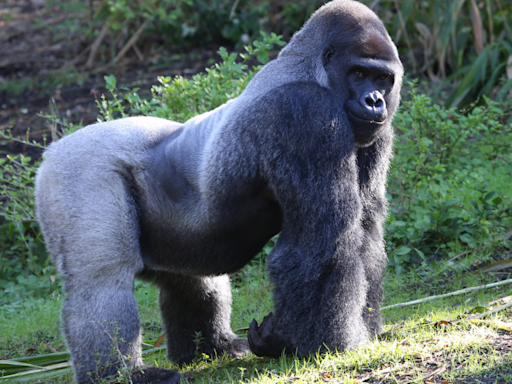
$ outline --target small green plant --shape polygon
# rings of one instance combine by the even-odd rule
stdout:
[[[204,343],[204,338],[202,335],[201,331],[197,331],[199,332],[195,332],[193,341],[195,346],[195,360],[199,361],[204,360],[206,360],[210,357],[206,354],[201,352],[201,348]]]
[[[32,165],[30,157],[21,156],[10,156],[0,159],[0,195],[4,197],[5,202],[0,212],[0,304],[21,300],[28,290],[38,297],[49,294],[60,288],[56,278],[56,271],[47,254],[38,223],[35,218],[33,192],[34,180],[37,164]]]

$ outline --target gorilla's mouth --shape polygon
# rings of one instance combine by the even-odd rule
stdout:
[[[348,116],[352,123],[354,134],[359,135],[366,135],[374,133],[386,123],[386,117],[378,116],[381,118],[362,118],[356,115],[350,111],[348,111]]]

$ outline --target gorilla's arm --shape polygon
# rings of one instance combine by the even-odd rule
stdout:
[[[365,268],[366,278],[368,282],[368,289],[365,307],[363,312],[370,336],[374,337],[381,329],[381,318],[380,307],[383,297],[382,276],[387,260],[383,238],[383,228],[387,210],[387,201],[385,195],[385,189],[389,160],[391,156],[393,137],[391,126],[387,128],[372,145],[358,149],[357,158],[359,173],[359,182],[363,207],[362,222],[364,232],[360,256]]]
[[[275,286],[275,315],[263,322],[260,330],[254,322],[248,335],[255,354],[271,356],[280,355],[284,344],[288,351],[303,355],[316,350],[351,348],[367,340],[366,328],[362,319],[362,310],[366,297],[366,282],[362,261],[358,256],[362,238],[361,211],[354,140],[352,131],[343,112],[337,109],[336,101],[327,89],[310,84],[284,86],[265,102],[267,113],[273,119],[265,124],[269,128],[261,141],[264,150],[262,172],[282,210],[283,223],[280,237],[268,260],[268,269]],[[281,112],[275,113],[274,108]]]

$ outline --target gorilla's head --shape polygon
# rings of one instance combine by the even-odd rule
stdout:
[[[321,7],[292,39],[289,45],[283,49],[282,55],[304,55],[313,63],[316,80],[322,85],[332,90],[343,105],[355,136],[356,146],[361,147],[370,145],[382,129],[389,128],[394,114],[398,106],[403,73],[403,69],[395,46],[380,19],[366,5],[350,0],[335,0]]]

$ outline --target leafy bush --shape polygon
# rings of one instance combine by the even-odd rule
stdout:
[[[55,270],[47,256],[39,225],[35,219],[33,193],[35,172],[37,165],[30,164],[31,158],[20,156],[8,156],[0,161],[0,195],[5,203],[0,213],[0,305],[6,303],[23,299],[23,295],[28,288],[35,296],[51,293],[56,287]]]
[[[387,241],[390,263],[399,274],[405,267],[411,267],[417,263],[424,264],[435,256],[455,256],[455,250],[462,248],[475,248],[499,242],[499,235],[512,226],[512,200],[504,198],[498,191],[490,190],[486,181],[497,167],[509,169],[512,134],[509,127],[503,126],[499,120],[508,114],[485,97],[486,107],[474,107],[471,111],[459,112],[436,105],[427,97],[418,93],[413,88],[410,101],[403,103],[394,121],[397,134],[395,153],[388,187],[391,210],[387,225]]]

